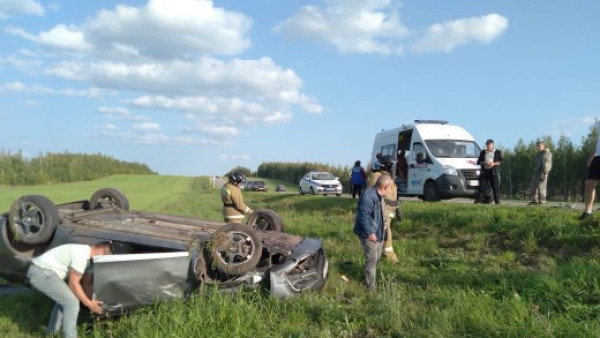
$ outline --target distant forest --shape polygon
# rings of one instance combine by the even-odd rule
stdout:
[[[582,140],[580,146],[576,146],[563,134],[555,143],[549,135],[541,138],[546,144],[546,148],[550,149],[553,155],[553,168],[550,173],[548,184],[548,200],[570,202],[583,200],[584,184],[587,171],[586,162],[594,148],[597,135],[594,129],[590,128],[589,132]],[[537,140],[533,140],[526,144],[521,138],[512,149],[502,148],[500,141],[495,145],[502,151],[504,160],[501,166],[501,194],[505,198],[530,200],[528,190],[532,177],[535,157],[537,150],[535,144]],[[355,159],[350,159],[348,166],[333,166],[326,164],[307,162],[286,163],[282,162],[265,162],[259,165],[256,173],[246,173],[251,175],[255,174],[260,177],[277,179],[296,184],[305,173],[311,170],[326,170],[339,177],[344,187],[344,191],[348,191],[350,185],[349,178],[351,167]],[[357,154],[356,158],[361,158],[365,154]]]
[[[24,157],[20,151],[15,153],[2,151],[0,153],[0,185],[29,185],[55,183],[61,183],[90,180],[116,174],[157,174],[146,165],[141,163],[120,161],[111,157],[99,154],[67,153],[46,153],[30,159]]]

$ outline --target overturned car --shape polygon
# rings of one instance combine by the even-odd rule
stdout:
[[[94,257],[91,265],[93,281],[90,291],[95,299],[103,300],[105,313],[116,314],[161,301],[185,297],[208,286],[224,290],[265,287],[274,296],[285,298],[307,291],[318,291],[324,286],[328,272],[328,261],[320,240],[283,233],[283,223],[276,213],[267,209],[256,210],[248,219],[248,224],[231,224],[144,211],[130,211],[128,199],[116,188],[104,188],[95,192],[90,199],[55,205],[46,197],[39,195],[26,195],[14,202],[9,211],[0,216],[0,276],[10,281],[26,283],[26,273],[30,259],[56,246],[67,243],[93,244],[102,241],[112,241],[113,255]]]

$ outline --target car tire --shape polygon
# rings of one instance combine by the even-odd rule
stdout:
[[[122,192],[117,189],[113,188],[102,188],[95,192],[90,199],[89,204],[90,202],[89,209],[92,210],[108,208],[118,208],[125,211],[129,210],[129,202],[126,196]]]
[[[440,194],[435,182],[431,181],[430,181],[425,184],[423,195],[424,202],[425,201],[432,202],[436,202],[441,200]]]
[[[309,188],[309,192],[311,195],[315,195],[315,191],[314,191],[313,187],[311,187]]]
[[[299,187],[299,193],[300,195],[304,195],[304,193],[301,187]]]
[[[268,209],[258,209],[253,212],[248,218],[247,225],[254,229],[267,231],[284,232],[284,226],[283,222],[281,218],[275,211]]]
[[[21,197],[13,203],[10,209],[8,218],[10,230],[15,237],[16,241],[27,244],[38,244],[47,242],[52,236],[53,233],[60,221],[57,207],[49,199],[44,196],[38,195],[26,195]]]
[[[214,266],[221,272],[230,276],[239,276],[244,274],[255,268],[261,258],[262,252],[262,243],[255,232],[246,225],[230,223],[223,226],[216,231],[212,236],[208,245],[212,266]]]

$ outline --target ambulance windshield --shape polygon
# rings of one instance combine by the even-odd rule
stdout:
[[[478,158],[481,148],[473,141],[454,140],[426,140],[425,142],[432,156],[439,158]]]

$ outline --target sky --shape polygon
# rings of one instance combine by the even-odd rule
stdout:
[[[89,1],[0,0],[0,152],[21,152],[26,158],[49,152],[98,153],[124,161],[144,163],[159,174],[193,176],[222,174],[239,165],[255,171],[262,162],[314,162],[351,167],[355,160],[369,161],[375,133],[420,119],[441,119],[466,128],[482,146],[489,137],[500,147],[511,149],[521,138],[527,143],[548,135],[555,141],[563,134],[578,146],[600,113],[600,1],[516,0],[302,0],[209,0]]]

